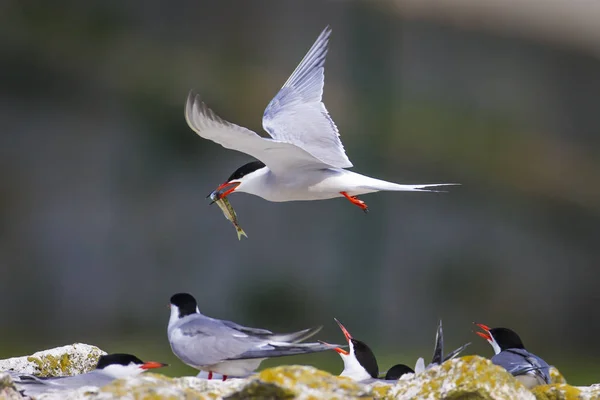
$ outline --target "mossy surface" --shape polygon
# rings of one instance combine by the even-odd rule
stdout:
[[[405,382],[399,381],[387,395],[397,399],[450,399],[454,400],[463,399],[480,399],[511,400],[515,399],[534,400],[535,398],[527,389],[502,368],[494,365],[487,359],[476,356],[468,356],[448,361],[439,366],[433,367]]]
[[[556,384],[565,384],[568,382],[567,381],[557,368],[551,365],[550,370],[551,383]]]
[[[36,357],[32,356],[27,357],[27,361],[34,363],[36,365],[39,372],[38,375],[44,377],[48,377],[61,376],[70,370],[71,364],[70,358],[68,354],[63,354],[59,356],[54,356],[49,354],[40,357]]]
[[[274,384],[288,391],[300,399],[352,398],[359,398],[365,395],[364,390],[358,383],[347,378],[332,375],[328,373],[309,366],[283,366],[263,370],[256,379],[264,383]]]
[[[160,374],[148,373],[115,381],[101,388],[88,387],[52,394],[40,395],[39,400],[106,400],[121,399],[144,400],[169,400],[173,399],[196,400],[287,399],[306,400],[336,399],[455,400],[583,400],[600,399],[600,385],[580,388],[564,384],[541,385],[530,391],[501,367],[494,365],[487,359],[476,356],[467,356],[449,361],[418,374],[407,374],[397,381],[372,380],[368,382],[359,382],[333,375],[309,366],[283,366],[267,369],[247,379],[209,380],[192,377],[170,378]],[[52,373],[56,370],[68,369],[72,359],[54,355],[50,359],[47,353],[42,367]],[[0,399],[20,399],[18,393],[14,390],[9,376],[0,374]]]
[[[283,388],[275,384],[267,383],[258,381],[254,381],[246,385],[242,390],[223,398],[226,400],[267,399],[278,400],[289,399],[293,399],[296,397],[293,391]]]
[[[546,385],[538,386],[532,389],[532,392],[535,396],[537,400],[576,400],[583,399],[588,397],[584,397],[581,390],[575,387],[571,386],[567,384],[552,384],[550,385]]]
[[[43,351],[37,352],[30,356],[20,357],[16,357],[4,360],[0,360],[0,370],[8,370],[16,372],[32,374],[44,377],[54,377],[74,375],[88,372],[94,369],[100,356],[106,353],[94,346],[78,343],[74,344]]]

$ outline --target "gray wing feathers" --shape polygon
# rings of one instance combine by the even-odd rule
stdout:
[[[273,172],[284,171],[295,168],[324,168],[328,166],[300,147],[293,144],[262,137],[250,130],[224,120],[217,115],[201,101],[200,96],[192,90],[189,94],[186,102],[185,113],[186,120],[191,129],[203,138],[210,140],[226,148],[246,153],[265,163]]]
[[[242,333],[250,335],[266,337],[271,337],[274,333],[266,329],[254,328],[246,327],[238,324],[231,321],[220,320],[223,324]]]
[[[435,344],[434,351],[432,359],[431,364],[441,364],[443,360],[443,337],[442,322],[440,319],[439,323],[438,328],[436,332],[436,342]]]
[[[341,168],[352,167],[339,136],[339,132],[322,101],[324,81],[324,67],[329,37],[331,31],[328,26],[320,35],[309,51],[277,94],[271,101],[265,110],[263,117],[263,127],[274,139],[283,142],[294,144],[302,148],[322,162],[331,166]]]
[[[204,316],[196,317],[175,327],[168,333],[173,352],[183,361],[189,365],[197,367],[214,364],[227,360],[272,357],[305,353],[325,350],[337,347],[337,345],[324,345],[320,343],[294,344],[295,342],[304,340],[318,332],[322,327],[311,328],[288,334],[274,334],[268,330],[246,327],[230,321],[218,320]]]
[[[286,342],[295,343],[303,341],[313,336],[321,330],[322,326],[311,328],[302,330],[297,332],[285,334],[275,334],[270,337],[271,340],[281,342]]]
[[[285,344],[278,344],[270,343],[262,349],[254,349],[234,357],[227,359],[230,360],[260,358],[268,358],[303,354],[326,351],[335,349],[341,345],[337,345],[318,343]]]
[[[446,361],[450,360],[454,358],[470,345],[471,343],[469,342],[456,349],[450,353],[445,356],[444,361]]]
[[[331,29],[328,25],[321,33],[307,53],[283,86],[283,88],[288,87],[296,88],[299,93],[301,93],[307,102],[320,102],[323,91],[324,79],[324,66],[326,57],[329,38],[331,34]]]
[[[224,323],[230,321],[224,321],[214,320],[210,318],[204,318],[200,319],[193,319],[178,326],[181,335],[175,340],[170,340],[174,352],[183,360],[190,365],[196,366],[211,365],[243,353],[263,343],[265,339],[260,339],[253,335],[249,335]]]
[[[439,365],[444,362],[450,360],[454,358],[459,354],[467,347],[471,344],[470,342],[465,344],[448,354],[444,358],[444,342],[443,335],[442,322],[440,319],[436,335],[436,342],[433,355],[432,360],[430,365]]]
[[[521,375],[527,373],[538,376],[547,383],[550,383],[549,366],[544,360],[525,350],[519,349],[508,349],[492,357],[491,361],[495,364],[504,367],[507,371],[515,376]]]

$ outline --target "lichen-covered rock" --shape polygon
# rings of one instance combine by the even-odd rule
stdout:
[[[400,399],[446,399],[450,400],[457,399],[482,399],[505,400],[521,399],[526,400],[535,400],[535,396],[503,368],[492,364],[490,360],[477,356],[468,356],[448,361],[439,366],[434,366],[419,374],[410,376],[406,379],[400,379],[397,384],[387,389],[375,383],[371,385],[374,392],[382,397]]]
[[[551,365],[550,370],[551,383],[556,384],[566,384],[567,382],[563,375],[560,372],[556,367],[552,366]]]
[[[195,377],[169,378],[161,375],[148,373],[135,377],[121,379],[99,389],[89,387],[70,392],[50,393],[39,396],[38,400],[76,400],[83,399],[106,400],[120,399],[143,400],[172,399],[197,399],[202,400],[225,399],[229,400],[248,399],[348,399],[363,397],[366,393],[363,385],[346,378],[341,378],[309,366],[283,366],[265,370],[249,379],[232,379],[225,381],[200,379]]]
[[[171,378],[159,374],[147,373],[115,381],[101,388],[85,387],[69,391],[49,392],[38,396],[36,400],[169,400],[185,399],[202,400],[281,399],[396,399],[402,400],[417,399],[434,399],[457,400],[461,399],[490,400],[583,400],[600,399],[600,384],[587,387],[575,387],[564,384],[556,384],[540,386],[530,391],[502,368],[494,365],[487,359],[476,356],[468,356],[449,361],[418,374],[407,374],[397,381],[372,381],[363,383],[333,375],[309,366],[284,366],[267,369],[247,379],[209,380],[193,377]],[[10,375],[0,373],[0,399],[22,399],[10,379]],[[33,355],[42,358],[49,356],[47,351]],[[97,352],[98,356],[102,353],[98,348],[86,354]],[[51,357],[59,357],[55,351]]]
[[[262,389],[267,387],[273,390],[279,387],[279,398],[310,399],[323,399],[356,398],[365,394],[364,387],[356,382],[347,378],[332,375],[328,373],[309,366],[282,366],[264,370],[255,378],[251,379],[247,386],[230,398],[235,399],[249,398],[248,396],[259,394]]]
[[[220,399],[241,389],[248,381],[240,379],[234,379],[224,382],[215,380],[211,381],[191,377],[181,378],[171,378],[158,374],[146,373],[141,375],[117,380],[112,383],[101,388],[86,387],[70,392],[47,393],[37,397],[37,400],[78,400],[82,399],[105,400],[158,400],[193,399],[204,400]]]
[[[100,356],[106,353],[97,347],[79,343],[37,352],[30,356],[18,357],[0,360],[0,371],[10,371],[37,375],[45,377],[48,376],[68,376],[88,372],[94,369]]]
[[[7,400],[19,400],[23,398],[14,385],[10,375],[8,373],[4,373],[0,372],[0,399]]]
[[[600,399],[600,385],[593,385],[589,387],[577,387],[564,384],[552,384],[550,385],[546,385],[535,387],[532,391],[537,400],[595,400]]]

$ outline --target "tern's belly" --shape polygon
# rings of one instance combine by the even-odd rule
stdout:
[[[244,360],[228,361],[208,366],[200,367],[204,370],[215,372],[219,374],[234,377],[243,377],[254,372],[258,368],[260,364],[264,359],[250,359]]]

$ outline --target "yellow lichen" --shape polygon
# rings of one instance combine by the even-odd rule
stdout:
[[[550,371],[551,383],[556,384],[566,384],[567,382],[563,375],[562,375],[558,369],[553,366],[551,368],[550,366]]]
[[[64,354],[58,358],[54,356],[50,355],[45,355],[41,357],[35,357],[31,356],[27,357],[27,361],[32,362],[36,365],[39,371],[38,375],[45,377],[48,376],[61,376],[69,373],[69,369],[71,366],[71,362],[70,358],[68,354]]]
[[[176,380],[159,374],[146,373],[140,377],[136,377],[132,379],[119,379],[101,388],[99,392],[112,394],[116,398],[126,397],[138,400],[164,400],[195,399],[202,400],[210,398],[215,398],[219,396],[213,396],[209,393],[201,393],[190,388],[184,388],[178,387],[175,383]]]
[[[549,385],[544,385],[538,386],[532,389],[532,392],[535,396],[537,400],[577,400],[581,398],[581,392],[578,388],[565,384],[553,384]]]
[[[241,390],[227,397],[228,400],[262,399],[292,399],[295,397],[295,393],[280,386],[272,383],[268,383],[257,381],[252,381]]]
[[[486,399],[490,398],[501,399],[509,399],[525,397],[534,398],[524,387],[502,368],[494,365],[489,360],[476,356],[466,356],[459,359],[452,360],[426,370],[405,384],[396,386],[390,393],[397,397],[406,397],[428,399]]]
[[[330,373],[306,366],[282,366],[263,370],[256,379],[261,382],[274,384],[296,395],[306,392],[310,395],[313,391],[315,396],[319,397],[319,393],[328,393],[332,392],[337,394],[341,397],[348,398],[357,397],[361,392],[361,386],[354,381],[349,379],[331,375]]]

